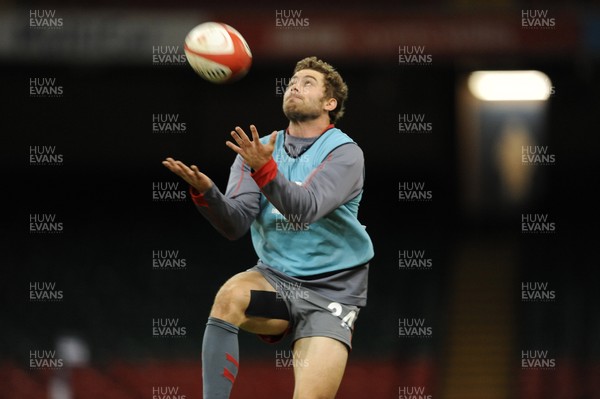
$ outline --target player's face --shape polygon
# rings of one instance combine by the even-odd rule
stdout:
[[[283,112],[290,121],[295,122],[301,122],[315,119],[329,111],[324,108],[326,102],[325,95],[325,84],[324,75],[317,71],[307,69],[296,72],[290,80],[289,84],[284,94],[283,103]]]

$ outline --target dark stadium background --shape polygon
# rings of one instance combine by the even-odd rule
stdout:
[[[7,28],[9,41],[31,44],[32,51],[0,45],[0,71],[2,78],[1,175],[4,216],[0,225],[2,260],[1,277],[0,398],[47,398],[56,378],[71,378],[73,398],[152,398],[154,387],[175,387],[187,398],[201,398],[200,352],[204,325],[216,290],[228,277],[253,265],[256,259],[248,235],[233,243],[220,236],[199,216],[190,201],[152,201],[152,183],[179,181],[159,163],[168,155],[199,166],[224,191],[233,154],[224,144],[232,127],[255,124],[263,135],[286,126],[275,80],[291,76],[296,60],[314,54],[337,66],[350,87],[347,112],[338,125],[361,145],[366,157],[366,185],[359,216],[374,241],[376,255],[371,264],[368,304],[357,321],[352,354],[338,398],[393,398],[422,386],[430,398],[600,398],[600,331],[597,246],[598,111],[600,107],[599,43],[600,11],[597,2],[579,2],[564,6],[557,2],[408,2],[404,6],[378,1],[367,4],[267,3],[251,8],[239,0],[221,5],[185,2],[56,2],[9,3],[0,14],[25,13],[32,9],[55,9],[68,25],[71,9],[92,17],[105,6],[129,16],[139,10],[159,18],[163,15],[199,14],[197,23],[219,19],[240,29],[254,51],[254,64],[246,77],[233,85],[214,85],[200,79],[187,65],[153,66],[149,47],[145,59],[116,54],[114,59],[70,57],[69,44],[51,49],[35,48],[36,32]],[[557,157],[556,165],[535,167],[532,199],[518,208],[503,207],[489,159],[479,163],[486,191],[476,213],[464,200],[465,178],[460,169],[465,150],[457,115],[457,86],[467,73],[480,69],[539,69],[549,76],[557,92],[548,100],[544,142]],[[393,32],[404,24],[429,32],[418,45],[427,45],[434,62],[425,66],[398,66],[397,49],[404,37],[393,37],[389,49],[317,45],[328,36],[315,39],[316,52],[271,49],[259,34],[273,27],[275,10],[301,10],[311,26],[295,33],[299,37],[319,31],[319,27],[336,21],[346,26],[341,34],[359,34],[353,27],[377,26],[379,20]],[[292,397],[293,372],[275,368],[277,351],[288,350],[289,340],[278,346],[267,346],[250,334],[240,333],[241,367],[233,398]],[[444,43],[434,32],[459,28],[460,21],[519,25],[522,9],[549,10],[559,26],[551,32],[519,32],[521,39],[488,47],[458,36]],[[55,349],[58,338],[76,336],[89,347],[89,361],[72,369],[48,370],[30,368],[30,351]],[[555,234],[526,235],[519,230],[521,213],[545,213],[558,225]],[[65,226],[61,234],[31,234],[27,218],[33,213],[53,213]],[[430,134],[399,134],[398,113],[425,113],[433,128]],[[29,94],[29,78],[55,77],[65,91],[60,98],[32,98]],[[152,270],[152,250],[177,249],[188,265],[182,270]],[[555,301],[529,303],[521,301],[521,282],[546,282],[556,293]],[[154,318],[177,318],[188,330],[183,338],[153,338],[151,327]],[[434,196],[430,202],[399,202],[398,183],[423,181]],[[187,124],[185,134],[152,133],[153,113],[176,114]],[[30,282],[54,282],[65,295],[60,302],[30,302]],[[65,161],[56,166],[30,166],[29,148],[35,146],[55,146]],[[400,270],[398,264],[400,250],[424,250],[434,266],[426,270]],[[433,330],[431,337],[409,338],[398,337],[399,318],[420,318]],[[547,350],[557,367],[529,370],[521,368],[522,350]]]

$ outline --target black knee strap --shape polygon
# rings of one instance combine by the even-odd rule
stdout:
[[[244,313],[248,316],[263,317],[273,319],[280,319],[289,321],[290,317],[287,306],[282,298],[272,291],[263,291],[251,290],[251,298],[248,307]]]

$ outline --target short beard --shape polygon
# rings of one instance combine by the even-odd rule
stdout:
[[[286,109],[286,107],[283,107],[283,111],[288,120],[294,123],[304,122],[313,120],[317,119],[320,115],[320,113],[315,111],[311,113],[303,112],[298,110],[294,110]]]

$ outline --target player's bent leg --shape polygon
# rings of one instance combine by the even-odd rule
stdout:
[[[226,321],[246,331],[257,334],[276,335],[283,333],[288,327],[288,321],[282,318],[262,317],[251,316],[246,313],[251,301],[252,295],[252,291],[264,291],[275,292],[275,290],[267,280],[258,271],[247,271],[238,274],[229,279],[219,290],[216,296],[211,310],[210,317]]]
[[[238,333],[240,327],[244,328],[248,326],[259,333],[270,334],[279,334],[286,330],[288,322],[284,320],[259,319],[247,316],[245,312],[251,302],[251,290],[268,291],[273,291],[273,288],[259,272],[253,271],[248,271],[237,274],[225,283],[217,293],[206,327],[203,339],[202,352],[203,399],[228,399],[239,368],[239,356]]]
[[[293,348],[295,385],[293,399],[334,399],[343,377],[348,357],[348,350],[345,344],[333,338],[316,336],[303,338],[296,341]]]
[[[246,321],[245,311],[250,303],[251,290],[272,290],[272,287],[260,273],[255,271],[247,271],[235,275],[231,278],[221,287],[216,295],[210,314],[210,316],[224,320],[239,326]]]

